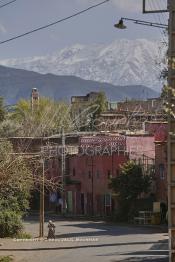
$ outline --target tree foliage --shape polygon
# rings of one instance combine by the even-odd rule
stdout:
[[[15,211],[7,210],[2,210],[4,211],[0,212],[0,237],[12,237],[19,233],[23,228],[22,222],[21,220],[21,216],[17,213]]]
[[[13,113],[11,114],[10,118],[19,128],[17,128],[17,136],[44,136],[61,133],[60,132],[63,126],[66,131],[72,131],[73,126],[70,115],[70,110],[69,105],[64,102],[55,101],[49,98],[41,97],[39,103],[38,107],[32,112],[30,100],[21,99],[17,104],[15,109]]]
[[[33,181],[31,172],[23,158],[18,156],[15,156],[13,150],[11,143],[5,140],[0,142],[0,237],[9,236],[17,233],[22,228],[21,217],[29,206],[30,191],[33,186]]]
[[[27,167],[26,163],[23,158],[18,156],[14,156],[13,151],[11,143],[7,141],[1,141],[0,144],[0,211],[5,209],[13,211],[20,213],[24,212],[28,207],[30,194],[30,191],[33,185],[31,170]]]
[[[137,199],[140,194],[143,193],[148,193],[151,181],[150,182],[150,178],[148,175],[144,176],[142,171],[142,167],[141,166],[136,164],[132,161],[130,161],[126,163],[121,167],[121,171],[119,175],[111,180],[111,187],[115,193],[117,193],[119,199],[124,201],[127,200],[132,200],[130,201]]]
[[[119,204],[121,215],[126,218],[127,217],[131,207],[135,200],[143,193],[148,193],[150,188],[151,183],[151,179],[149,175],[144,175],[141,166],[136,164],[132,161],[128,161],[128,162],[124,164],[121,168],[120,174],[116,177],[111,179],[110,186],[111,189],[116,193]]]
[[[67,132],[93,130],[95,129],[95,121],[99,116],[103,112],[107,110],[107,100],[104,92],[99,92],[99,93],[95,100],[89,102],[89,104],[83,109],[81,113],[74,114],[75,109],[68,104],[62,101],[54,101],[53,99],[44,97],[40,97],[39,103],[35,107],[32,111],[31,100],[21,99],[11,111],[1,117],[1,107],[3,112],[2,104],[0,100],[0,137],[7,137],[22,136],[31,137],[48,136],[61,133],[63,127],[65,132]]]
[[[93,103],[93,104],[97,105],[97,109],[95,113],[94,112],[94,117],[96,117],[100,115],[101,113],[106,111],[107,109],[107,100],[106,96],[104,92],[99,92],[98,96],[97,97]]]
[[[0,137],[2,138],[6,137],[10,138],[8,137],[13,137],[17,136],[20,132],[21,128],[21,125],[17,122],[7,118],[8,119],[6,119],[0,123]]]
[[[98,96],[97,97],[90,105],[92,109],[91,111],[92,111],[90,115],[89,126],[90,130],[92,131],[96,129],[96,121],[100,115],[102,113],[106,111],[107,109],[108,104],[106,96],[104,92],[99,92]]]

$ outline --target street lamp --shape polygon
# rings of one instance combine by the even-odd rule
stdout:
[[[119,21],[118,23],[114,24],[114,28],[115,27],[119,29],[125,29],[127,28],[125,24],[124,26],[124,20],[129,21],[131,21],[135,23],[136,24],[142,25],[155,27],[164,29],[168,29],[168,25],[164,24],[158,23],[147,21],[133,19],[124,17],[122,17]]]
[[[124,29],[128,28],[124,25],[123,18],[121,18],[118,23],[113,26],[119,29]]]

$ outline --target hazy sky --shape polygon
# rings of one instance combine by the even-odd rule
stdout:
[[[133,39],[138,38],[157,39],[161,39],[161,30],[154,28],[137,25],[131,23],[127,23],[129,29],[125,30],[118,30],[113,27],[113,24],[122,16],[137,19],[167,23],[165,16],[159,15],[142,15],[142,0],[111,0],[111,1],[88,12],[64,22],[58,24],[52,27],[6,44],[0,45],[0,59],[9,58],[45,55],[56,51],[62,48],[78,43],[82,44],[101,43],[109,43],[119,38],[126,38]],[[65,17],[97,3],[102,2],[102,0],[18,0],[14,3],[1,9],[0,10],[0,39],[1,41],[35,28]],[[10,1],[11,0],[2,0],[0,4]],[[161,2],[166,0],[152,0]]]

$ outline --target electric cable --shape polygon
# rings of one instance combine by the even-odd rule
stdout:
[[[18,0],[12,0],[12,1],[5,3],[1,5],[0,4],[0,8],[2,8],[13,3],[17,1]]]
[[[88,11],[101,5],[106,3],[110,1],[111,0],[106,0],[104,1],[99,3],[95,5],[93,5],[83,10],[66,17],[56,21],[52,22],[48,24],[34,29],[19,35],[13,37],[5,40],[4,41],[0,41],[0,44],[3,44],[17,39],[33,33],[50,27],[62,22],[68,20],[72,18]],[[12,1],[16,1],[18,0],[14,0]]]

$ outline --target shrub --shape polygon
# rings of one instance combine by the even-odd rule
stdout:
[[[23,226],[22,227],[21,215],[13,211],[7,210],[3,210],[5,211],[0,212],[0,237],[12,237],[17,234],[22,230]]]
[[[13,261],[13,258],[10,256],[2,256],[4,257],[0,257],[0,262],[9,262]]]
[[[19,232],[15,237],[18,239],[31,239],[32,238],[31,234],[24,232]]]
[[[134,208],[135,206],[134,204],[135,202],[141,194],[145,193],[149,193],[150,189],[151,181],[151,177],[147,175],[144,174],[141,165],[139,165],[132,161],[128,161],[127,163],[123,164],[120,169],[120,174],[116,177],[111,179],[109,186],[117,196],[118,204],[118,213],[116,217],[119,221],[131,221],[133,218],[137,213]]]

